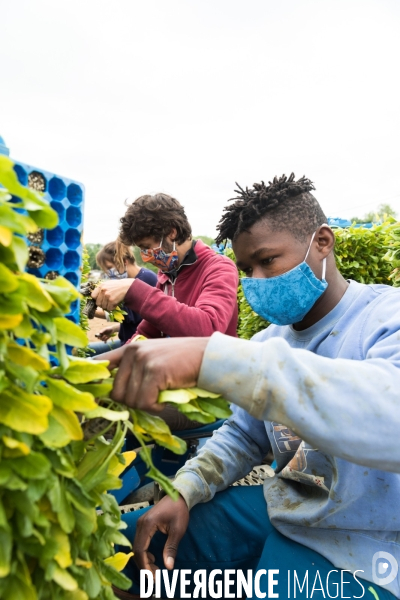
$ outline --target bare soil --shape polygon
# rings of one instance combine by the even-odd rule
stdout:
[[[100,341],[99,340],[99,339],[95,337],[96,332],[97,333],[108,325],[108,323],[105,319],[97,318],[95,316],[95,318],[89,321],[90,326],[90,330],[88,332],[88,337],[90,342]]]

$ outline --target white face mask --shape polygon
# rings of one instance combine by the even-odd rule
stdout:
[[[107,274],[108,278],[113,280],[118,279],[124,279],[128,277],[128,274],[126,270],[122,273],[118,273],[120,272],[115,268],[110,268],[112,269],[108,269]]]

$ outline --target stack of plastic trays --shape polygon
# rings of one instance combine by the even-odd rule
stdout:
[[[49,279],[53,279],[59,275],[63,276],[79,289],[81,277],[82,257],[83,210],[84,204],[84,186],[77,182],[22,163],[17,160],[14,167],[20,183],[43,193],[44,197],[58,214],[59,220],[57,227],[51,230],[40,231],[28,237],[28,244],[30,245],[27,271],[36,276]],[[79,323],[79,301],[75,301],[72,306],[68,318],[75,323]]]

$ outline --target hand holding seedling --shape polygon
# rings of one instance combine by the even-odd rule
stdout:
[[[181,388],[188,388],[196,386],[205,349],[210,338],[182,338],[151,340],[129,344],[121,354],[118,372],[114,384],[112,397],[115,401],[122,402],[133,408],[138,408],[149,412],[158,413],[162,410],[163,406],[157,403],[159,393],[165,390]],[[110,359],[108,353],[106,358]]]
[[[124,299],[129,289],[134,281],[134,279],[125,278],[127,279],[113,280],[105,281],[95,288],[91,294],[92,298],[96,300],[97,305],[105,310],[110,311],[114,310]]]
[[[98,336],[101,341],[105,342],[116,333],[119,331],[120,324],[119,326],[118,322],[117,324],[110,325],[100,330]]]

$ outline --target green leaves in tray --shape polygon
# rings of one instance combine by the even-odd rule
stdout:
[[[195,388],[161,391],[158,402],[173,404],[176,408],[190,419],[203,424],[213,423],[216,419],[225,419],[232,415],[228,402],[219,395],[194,387]]]

